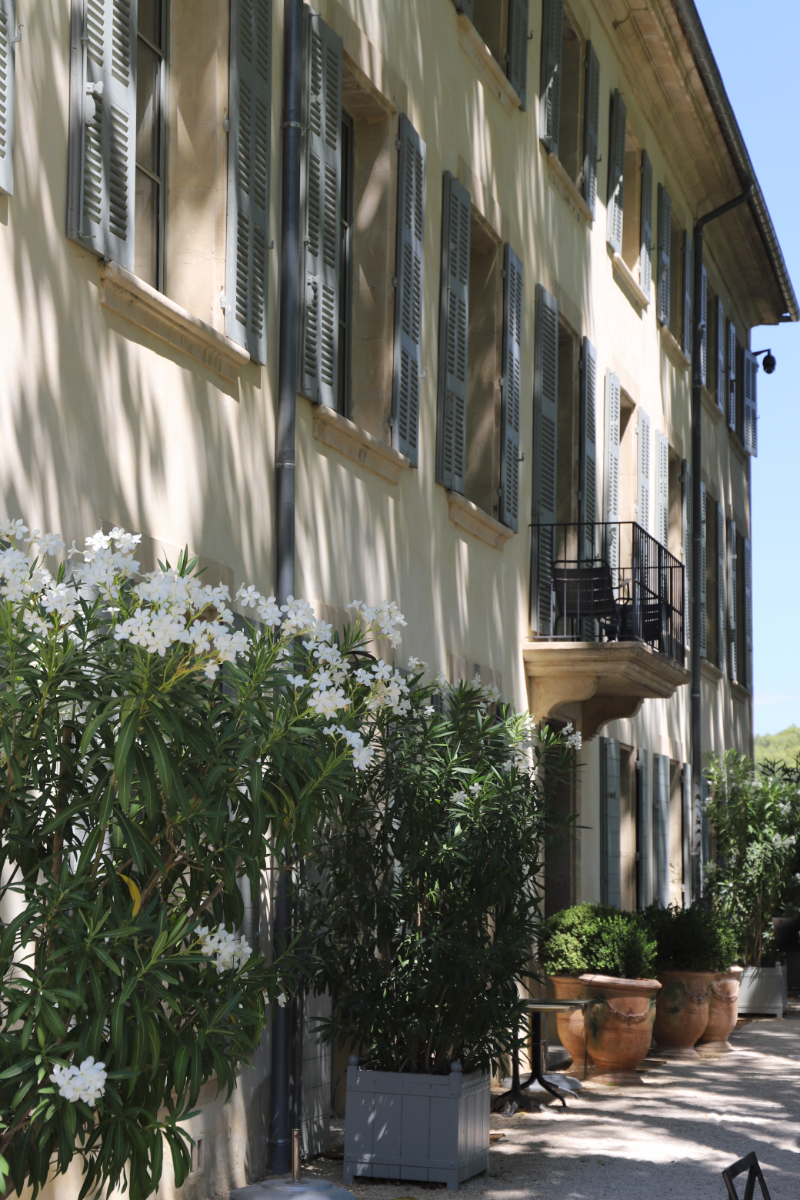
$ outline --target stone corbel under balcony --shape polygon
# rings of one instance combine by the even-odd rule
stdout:
[[[523,643],[524,668],[532,686],[531,706],[537,720],[556,717],[571,720],[587,740],[595,736],[604,725],[611,721],[635,716],[645,698],[670,698],[678,688],[689,681],[690,672],[669,657],[638,641],[594,643],[530,639]]]

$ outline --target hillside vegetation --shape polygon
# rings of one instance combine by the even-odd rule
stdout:
[[[767,760],[774,760],[794,765],[796,757],[800,754],[800,727],[793,725],[778,733],[757,735],[754,740],[755,746],[755,762],[760,764]]]

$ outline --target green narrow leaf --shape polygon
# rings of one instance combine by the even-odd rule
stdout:
[[[136,733],[139,721],[139,710],[137,709],[128,716],[123,723],[115,749],[114,762],[114,769],[117,779],[120,798],[124,803],[128,798],[128,793],[122,789],[121,782],[123,775],[127,774],[128,784],[132,775],[131,771],[125,772],[125,770]]]
[[[179,1102],[182,1096],[186,1080],[186,1075],[190,1054],[190,1047],[185,1044],[180,1044],[175,1056],[173,1071],[174,1086]]]

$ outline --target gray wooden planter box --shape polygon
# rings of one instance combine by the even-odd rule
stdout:
[[[355,1176],[445,1183],[454,1190],[467,1179],[488,1169],[490,1096],[490,1075],[478,1072],[464,1076],[456,1063],[447,1077],[360,1070],[352,1061],[347,1070],[347,1082],[343,1182],[348,1185]]]
[[[787,977],[787,966],[778,965],[773,967],[745,967],[741,978],[738,1005],[738,1014],[758,1014],[782,1017],[788,1006]]]

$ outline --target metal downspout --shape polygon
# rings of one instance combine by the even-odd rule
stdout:
[[[303,0],[284,0],[284,63],[282,141],[281,248],[279,315],[279,363],[275,474],[276,478],[275,553],[276,596],[280,605],[295,591],[295,473],[296,411],[300,269],[300,178],[302,119]],[[292,1144],[290,1128],[290,1078],[293,1005],[276,1006],[272,1015],[269,1149],[269,1170],[280,1176],[291,1170]],[[273,935],[274,957],[278,957],[290,943],[292,931],[291,875],[288,870],[280,871],[275,900]]]
[[[701,611],[699,582],[702,564],[702,539],[700,518],[702,470],[702,390],[703,384],[701,354],[704,329],[702,318],[702,275],[705,226],[748,200],[753,190],[752,180],[741,195],[698,219],[693,230],[694,243],[692,384],[691,426],[692,506],[691,615],[691,643],[690,647],[691,681],[690,733],[691,739],[694,844],[692,848],[692,899],[699,898],[702,890],[701,861],[697,836],[701,816],[703,759],[702,744],[701,669],[700,641]]]

